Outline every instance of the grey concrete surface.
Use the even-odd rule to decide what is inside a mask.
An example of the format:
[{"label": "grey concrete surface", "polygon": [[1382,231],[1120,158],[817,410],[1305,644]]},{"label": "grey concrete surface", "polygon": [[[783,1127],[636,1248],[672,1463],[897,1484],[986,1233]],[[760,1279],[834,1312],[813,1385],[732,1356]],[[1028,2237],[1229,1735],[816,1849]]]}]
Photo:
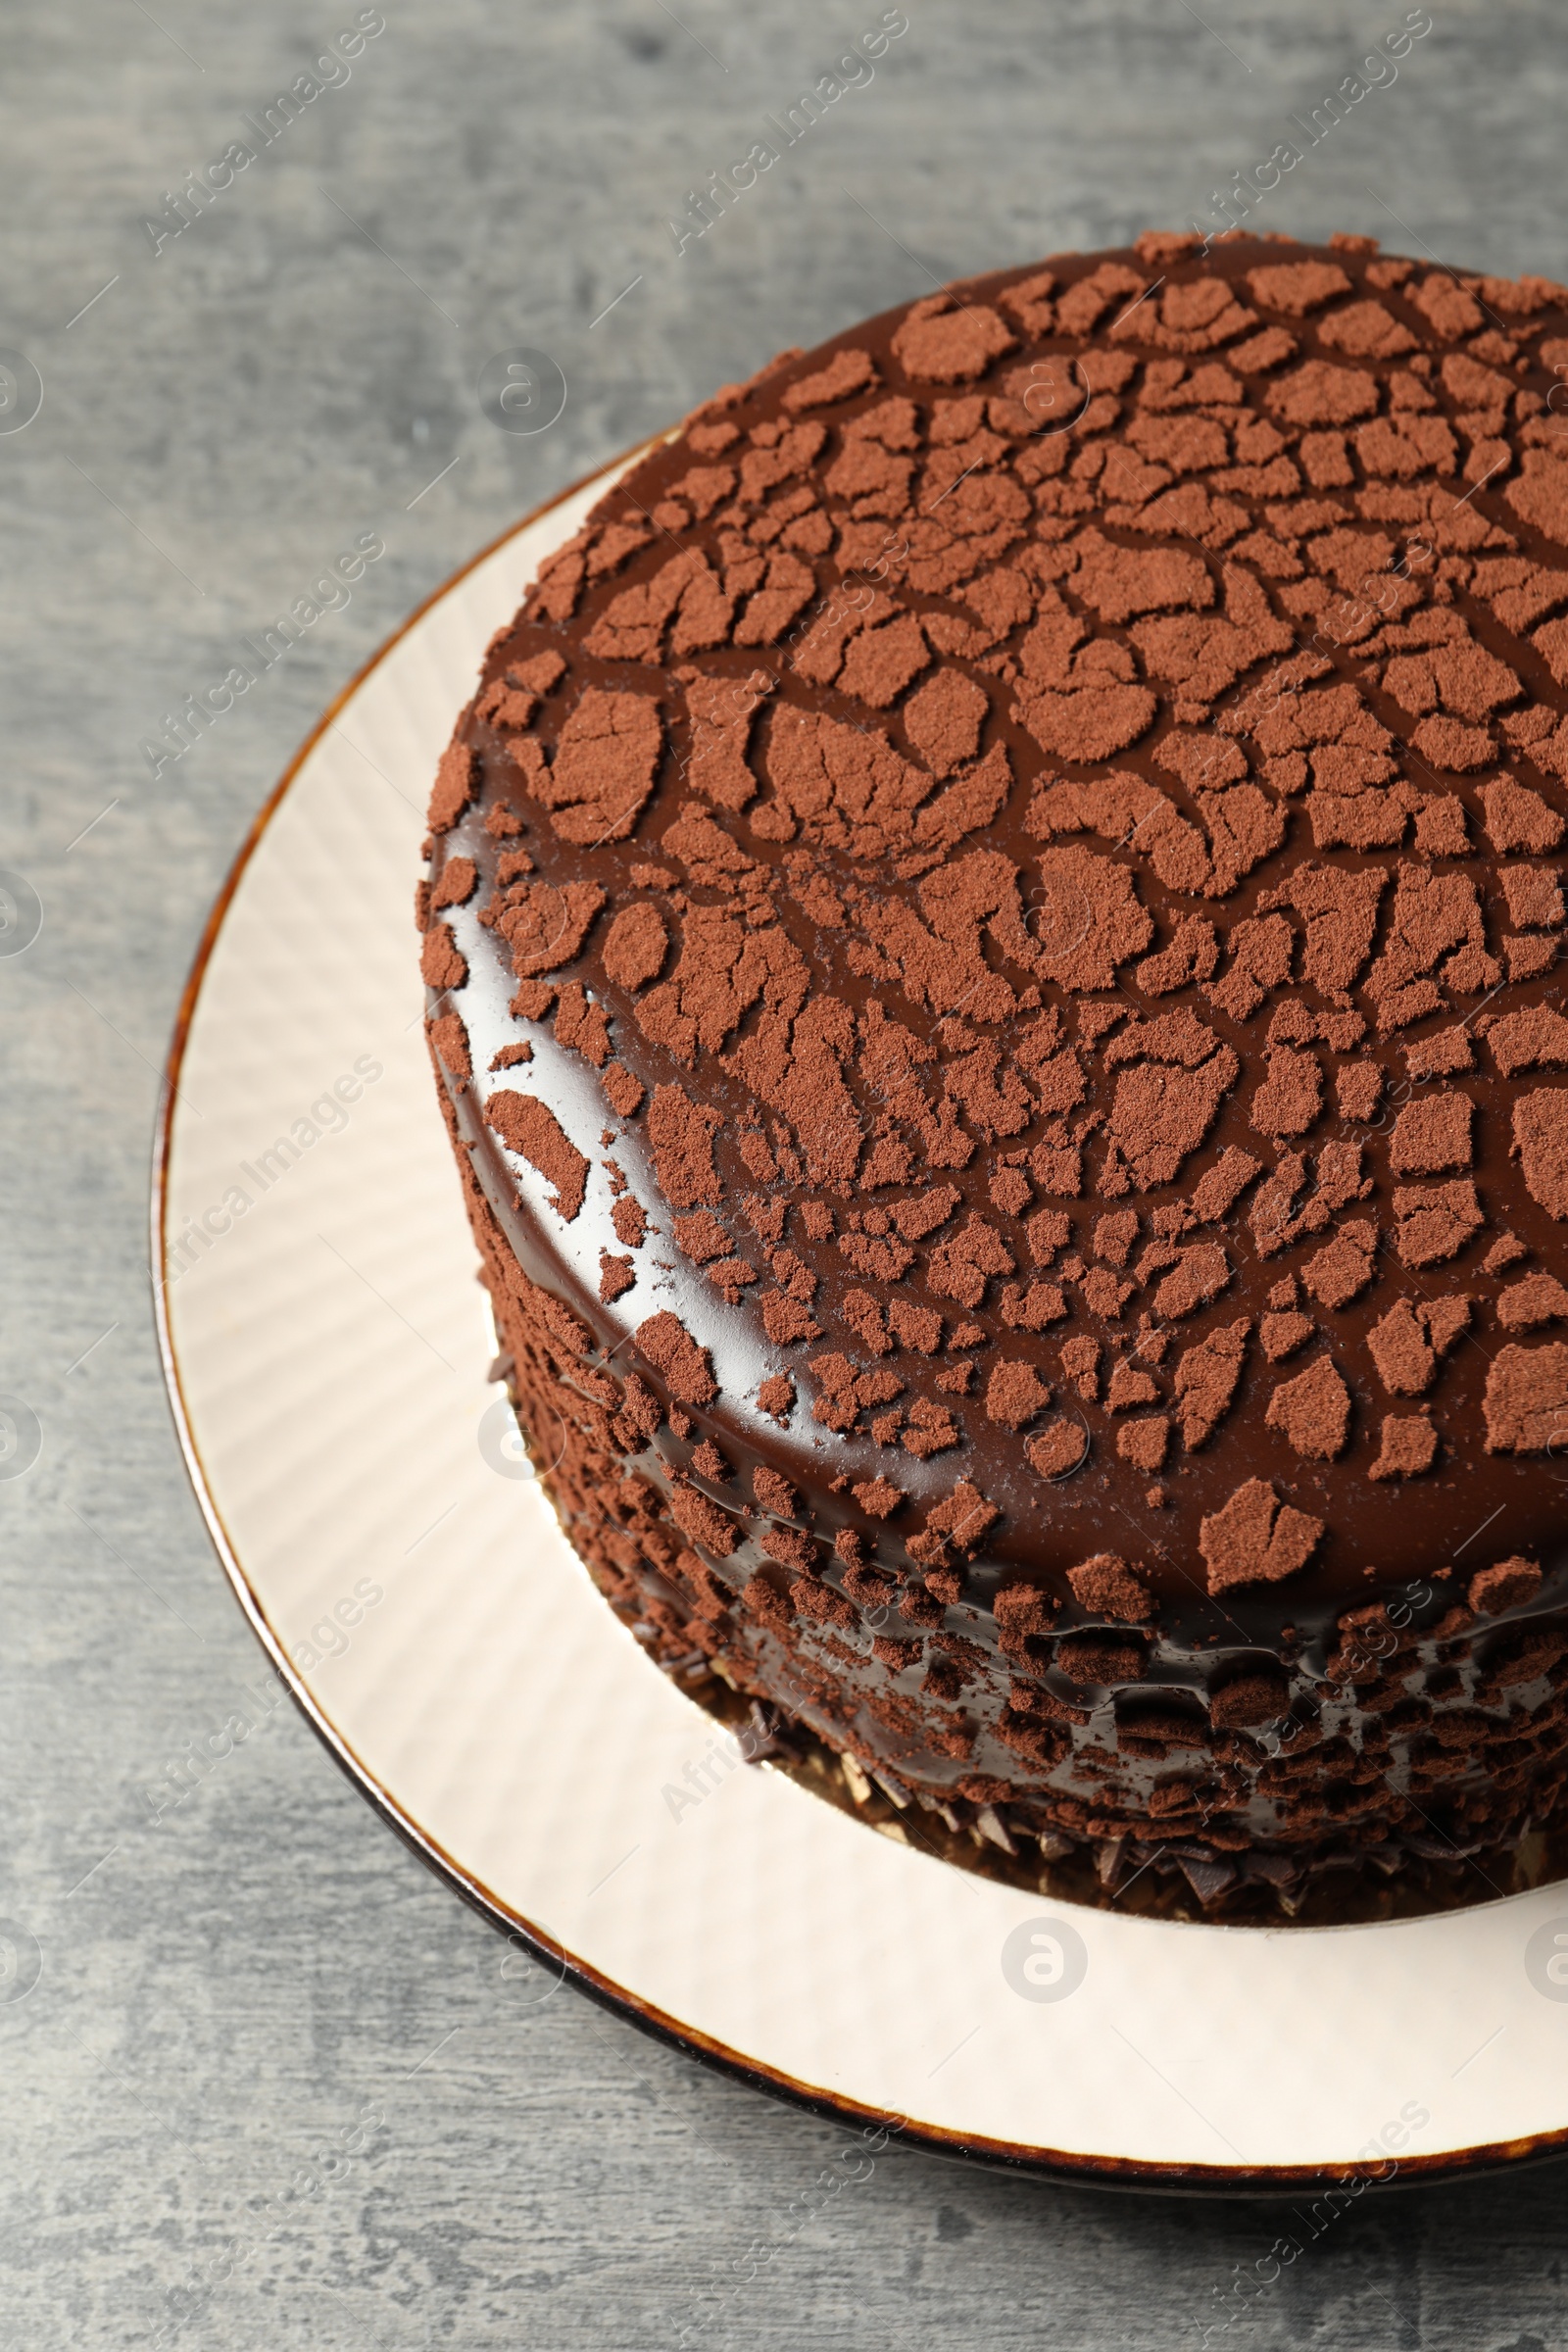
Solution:
[{"label": "grey concrete surface", "polygon": [[[790,7],[662,0],[385,0],[385,30],[268,146],[244,127],[358,13],[220,0],[12,0],[0,10],[0,339],[40,372],[43,410],[0,444],[4,709],[0,861],[38,894],[42,933],[0,964],[4,1095],[0,1385],[38,1415],[42,1452],[24,1476],[0,1476],[0,1904],[23,1974],[0,1972],[0,2341],[24,2347],[560,2347],[932,2345],[1165,2348],[1191,2341],[1541,2352],[1566,2343],[1561,2171],[1361,2202],[1223,2331],[1222,2299],[1277,2233],[1268,2209],[1047,2189],[892,2151],[816,2215],[804,2203],[838,2135],[712,2076],[566,1994],[538,2006],[498,1939],[403,1851],[284,1705],[258,1698],[265,1669],[213,1559],[174,1448],[151,1339],[143,1218],[157,1072],[202,918],[256,807],[319,708],[416,601],[516,514],[786,343],[811,341],[947,276],[1187,220],[1403,16],[1401,6],[1186,0],[906,0],[910,29],[730,216],[678,256],[665,220],[881,12],[872,0],[794,0]],[[1559,162],[1568,68],[1552,0],[1434,0],[1432,33],[1290,179],[1258,222],[1317,234],[1345,225],[1467,265],[1568,275]],[[233,711],[156,776],[141,745],[356,533],[370,530],[387,553]],[[533,439],[499,433],[473,396],[482,361],[517,344],[551,352],[570,387],[564,416]],[[207,211],[157,248],[144,224],[182,178],[239,138],[262,150]],[[146,1796],[188,1744],[247,1705],[257,1733],[159,1821]]]}]

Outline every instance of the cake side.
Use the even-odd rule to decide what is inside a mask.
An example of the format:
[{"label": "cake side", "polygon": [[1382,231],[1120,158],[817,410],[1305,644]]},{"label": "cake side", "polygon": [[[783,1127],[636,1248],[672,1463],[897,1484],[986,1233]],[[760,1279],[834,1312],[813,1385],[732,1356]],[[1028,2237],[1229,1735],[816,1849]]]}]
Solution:
[{"label": "cake side", "polygon": [[1568,1406],[1553,1244],[1568,1201],[1556,859],[1568,764],[1568,483],[1551,399],[1568,353],[1561,289],[1452,279],[1367,250],[1156,238],[972,283],[782,362],[708,407],[611,494],[496,643],[437,782],[424,925],[433,1041],[520,1400],[578,1548],[668,1658],[712,1658],[905,1793],[1111,1852],[1131,1838],[1179,1856],[1215,1889],[1235,1871],[1506,1844],[1556,1801],[1565,1577],[1553,1446]]}]

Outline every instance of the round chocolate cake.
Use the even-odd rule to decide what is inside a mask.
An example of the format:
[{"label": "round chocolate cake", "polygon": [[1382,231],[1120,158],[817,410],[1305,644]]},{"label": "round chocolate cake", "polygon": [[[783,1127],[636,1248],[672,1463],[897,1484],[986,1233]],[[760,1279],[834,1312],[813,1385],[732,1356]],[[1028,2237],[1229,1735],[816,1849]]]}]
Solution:
[{"label": "round chocolate cake", "polygon": [[1147,234],[1135,247],[956,284],[723,390],[622,475],[494,641],[436,778],[420,912],[431,1044],[520,1422],[565,1529],[608,1600],[666,1671],[752,1702],[778,1746],[824,1743],[910,1837],[976,1833],[1010,1854],[1093,1863],[1105,1884],[1145,1869],[1210,1903],[1245,1884],[1298,1897],[1329,1869],[1407,1871],[1510,1853],[1552,1823],[1568,1770],[1568,1015],[1561,1009],[1568,700],[1568,291],[1380,257],[1374,243]]}]

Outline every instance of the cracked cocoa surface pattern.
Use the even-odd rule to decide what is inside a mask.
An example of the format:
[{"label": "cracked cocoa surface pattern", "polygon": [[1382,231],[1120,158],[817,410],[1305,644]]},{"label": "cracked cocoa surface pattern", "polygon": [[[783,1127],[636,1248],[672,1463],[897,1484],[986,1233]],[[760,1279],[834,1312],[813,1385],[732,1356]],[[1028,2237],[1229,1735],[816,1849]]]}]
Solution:
[{"label": "cracked cocoa surface pattern", "polygon": [[710,401],[612,489],[495,640],[437,774],[419,910],[432,1050],[523,1420],[569,1534],[606,1594],[672,1671],[722,1679],[858,1764],[907,1821],[1118,1876],[1137,1866],[1210,1905],[1341,1873],[1441,1871],[1508,1849],[1555,1811],[1568,1742],[1568,1293],[1555,1272],[1568,1201],[1568,1018],[1558,1009],[1568,740],[1568,293],[1544,281],[1455,276],[1369,245],[1147,235],[1132,250],[975,279],[771,366]]}]

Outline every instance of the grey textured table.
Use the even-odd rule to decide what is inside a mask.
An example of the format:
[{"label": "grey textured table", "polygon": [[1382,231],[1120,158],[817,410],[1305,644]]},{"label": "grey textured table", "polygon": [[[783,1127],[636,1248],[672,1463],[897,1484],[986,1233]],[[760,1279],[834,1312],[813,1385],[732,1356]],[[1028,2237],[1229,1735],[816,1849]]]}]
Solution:
[{"label": "grey textured table", "polygon": [[[909,30],[710,232],[678,254],[667,220],[882,13],[837,0],[723,10],[705,0],[602,0],[573,8],[386,0],[386,25],[292,118],[264,112],[358,15],[194,0],[4,8],[2,343],[38,369],[43,410],[0,444],[7,744],[0,858],[42,902],[41,935],[0,964],[6,1094],[0,1384],[39,1417],[40,1458],[1,1484],[4,1831],[0,1900],[23,1974],[0,1978],[0,2330],[30,2351],[142,2344],[639,2348],[676,2342],[699,2308],[710,2345],[1170,2346],[1220,2328],[1237,2264],[1252,2268],[1279,2229],[1268,2208],[1056,2191],[895,2151],[817,2213],[808,2194],[839,2134],[710,2074],[567,1993],[537,2007],[500,1940],[410,1857],[280,1702],[214,1561],[176,1455],[152,1346],[144,1218],[152,1105],[173,1008],[208,906],[258,803],[321,706],[413,605],[515,514],[767,356],[960,273],[1208,216],[1210,191],[1262,159],[1403,11],[1240,0],[1117,5],[908,0]],[[1435,27],[1253,218],[1311,235],[1346,225],[1470,266],[1568,275],[1561,222],[1562,17],[1555,7],[1434,0]],[[1363,2199],[1245,2310],[1248,2342],[1532,2352],[1566,2343],[1559,2170],[1484,2184]],[[386,552],[230,712],[157,772],[143,746],[361,532]],[[496,431],[473,395],[486,357],[522,344],[551,352],[570,386],[560,421],[533,438]],[[237,1709],[257,1732],[155,1819],[170,1766]],[[257,154],[179,234],[166,197],[238,140]]]}]

